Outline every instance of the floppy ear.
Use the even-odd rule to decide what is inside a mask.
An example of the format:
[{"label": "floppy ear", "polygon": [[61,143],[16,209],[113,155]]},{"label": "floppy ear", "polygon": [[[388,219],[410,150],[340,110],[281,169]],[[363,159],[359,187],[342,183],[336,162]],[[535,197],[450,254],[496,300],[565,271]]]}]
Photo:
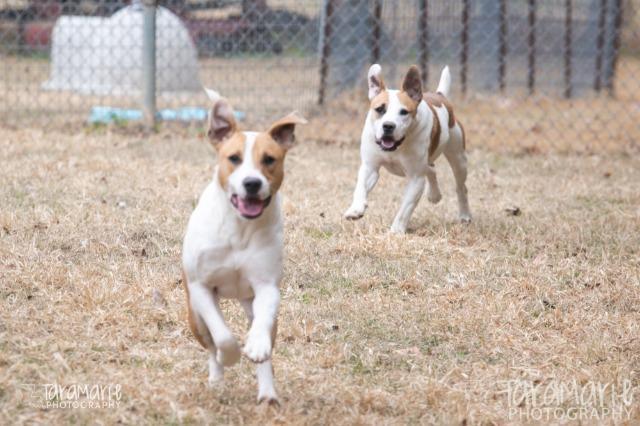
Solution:
[{"label": "floppy ear", "polygon": [[297,111],[295,111],[278,120],[272,124],[267,133],[279,144],[286,150],[293,146],[295,139],[294,131],[297,124],[306,124],[307,120],[298,115]]},{"label": "floppy ear", "polygon": [[407,93],[409,97],[418,103],[422,100],[423,95],[422,88],[421,75],[419,70],[417,66],[412,65],[405,76],[402,85],[402,90]]},{"label": "floppy ear", "polygon": [[385,90],[385,85],[383,80],[381,76],[381,66],[378,64],[373,64],[370,68],[368,72],[368,92],[369,100],[371,100],[380,93]]},{"label": "floppy ear", "polygon": [[209,113],[209,121],[208,136],[212,144],[216,146],[235,132],[237,127],[233,110],[228,101],[220,96],[216,91],[204,88],[209,98],[214,103]]}]

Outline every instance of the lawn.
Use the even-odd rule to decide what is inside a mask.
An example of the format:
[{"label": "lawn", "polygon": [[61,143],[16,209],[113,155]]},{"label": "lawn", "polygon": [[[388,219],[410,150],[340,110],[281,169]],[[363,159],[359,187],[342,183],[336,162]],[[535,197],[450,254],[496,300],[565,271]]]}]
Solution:
[{"label": "lawn", "polygon": [[[350,201],[358,165],[357,133],[350,131],[340,144],[314,137],[319,121],[301,132],[299,143],[287,159],[285,184],[285,269],[274,366],[282,407],[257,406],[253,365],[245,359],[227,371],[224,390],[207,389],[207,356],[188,331],[180,267],[181,240],[189,214],[212,173],[216,155],[197,130],[165,129],[151,136],[109,128],[83,128],[74,133],[17,127],[0,129],[0,424],[193,424],[409,424],[544,423],[534,408],[559,407],[567,417],[571,407],[594,409],[599,417],[580,418],[586,424],[608,421],[640,422],[640,160],[638,148],[587,152],[583,149],[502,149],[499,143],[483,143],[470,126],[468,187],[474,220],[470,225],[458,224],[453,179],[444,160],[437,163],[444,199],[435,207],[424,199],[415,212],[408,235],[398,237],[387,232],[400,201],[402,181],[385,173],[371,196],[367,216],[355,223],[340,218]],[[46,384],[103,386],[119,392],[97,400],[114,406],[102,408],[46,408],[46,403],[65,402],[43,393]],[[577,400],[572,394],[544,404],[530,395],[560,383],[583,390],[605,385],[604,399]],[[229,302],[223,306],[238,337],[244,339],[245,321],[239,305]]]}]

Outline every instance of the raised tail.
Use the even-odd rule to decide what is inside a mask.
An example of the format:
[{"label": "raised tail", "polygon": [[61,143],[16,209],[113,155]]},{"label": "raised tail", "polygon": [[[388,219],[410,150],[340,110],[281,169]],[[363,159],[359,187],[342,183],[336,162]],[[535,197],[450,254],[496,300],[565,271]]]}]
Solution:
[{"label": "raised tail", "polygon": [[441,93],[446,97],[448,97],[450,89],[451,83],[451,76],[448,65],[447,67],[446,65],[441,74],[440,80],[437,88],[437,92]]}]

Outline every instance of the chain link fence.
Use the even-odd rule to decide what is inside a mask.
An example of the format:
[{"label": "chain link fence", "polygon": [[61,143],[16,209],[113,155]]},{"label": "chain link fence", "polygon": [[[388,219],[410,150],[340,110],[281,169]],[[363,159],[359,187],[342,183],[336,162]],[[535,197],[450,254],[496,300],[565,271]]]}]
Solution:
[{"label": "chain link fence", "polygon": [[531,144],[562,139],[636,145],[640,131],[640,2],[636,0],[163,0],[0,0],[0,122],[5,125],[62,126],[78,123],[143,119],[145,111],[162,120],[202,121],[208,103],[201,86],[211,87],[229,98],[239,112],[256,121],[268,120],[294,109],[329,119],[334,125],[320,128],[334,136],[336,131],[361,120],[366,97],[365,71],[372,62],[381,62],[386,82],[396,87],[410,63],[420,65],[427,88],[435,88],[441,68],[448,63],[454,76],[452,95],[470,130],[485,143],[521,142]]}]

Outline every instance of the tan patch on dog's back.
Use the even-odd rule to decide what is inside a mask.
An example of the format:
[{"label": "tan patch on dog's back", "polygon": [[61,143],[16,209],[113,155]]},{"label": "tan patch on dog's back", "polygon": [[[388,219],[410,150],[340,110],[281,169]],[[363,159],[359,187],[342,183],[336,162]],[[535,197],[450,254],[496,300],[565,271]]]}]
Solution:
[{"label": "tan patch on dog's back", "polygon": [[402,91],[400,91],[399,93],[398,91],[398,96],[399,102],[403,105],[405,109],[407,109],[412,116],[415,116],[419,104],[412,99],[406,92]]},{"label": "tan patch on dog's back", "polygon": [[445,106],[447,110],[449,118],[448,123],[449,128],[453,128],[456,122],[452,105],[446,97],[440,93],[435,93],[427,92],[423,94],[423,98],[427,104],[431,107],[440,107]]},{"label": "tan patch on dog's back", "polygon": [[236,155],[243,159],[246,136],[241,132],[236,132],[227,140],[223,142],[218,150],[218,176],[219,182],[222,188],[226,188],[229,177],[240,164],[235,165],[229,160],[229,156]]},{"label": "tan patch on dog's back", "polygon": [[[281,185],[284,177],[284,159],[286,152],[268,133],[259,133],[256,137],[252,153],[254,166],[261,171],[261,172],[270,183],[271,191],[271,195],[275,194]],[[268,157],[273,158],[273,164],[266,164],[264,160]]]},{"label": "tan patch on dog's back", "polygon": [[428,148],[429,161],[432,162],[431,158],[435,152],[438,147],[441,133],[441,126],[440,121],[434,107],[428,103],[427,104],[430,109],[432,113],[433,118],[433,122],[431,131],[429,149]]},{"label": "tan patch on dog's back", "polygon": [[463,126],[461,122],[459,121],[457,121],[458,126],[459,126],[461,131],[462,137],[463,150],[466,150],[466,134]]},{"label": "tan patch on dog's back", "polygon": [[370,108],[373,110],[384,104],[388,107],[389,103],[389,95],[387,91],[383,90],[382,92],[377,95],[371,100],[370,104]]}]

